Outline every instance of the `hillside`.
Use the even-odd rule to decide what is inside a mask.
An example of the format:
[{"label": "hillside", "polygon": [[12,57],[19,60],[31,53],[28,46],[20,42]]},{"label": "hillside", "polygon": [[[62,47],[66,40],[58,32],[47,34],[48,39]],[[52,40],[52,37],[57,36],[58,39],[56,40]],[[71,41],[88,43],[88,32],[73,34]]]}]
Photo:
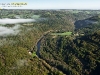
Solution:
[{"label": "hillside", "polygon": [[54,38],[51,37],[53,36],[49,36],[45,38],[42,42],[42,44],[40,54],[41,58],[45,60],[52,66],[57,68],[63,72],[68,75],[98,75],[100,74],[99,70],[100,66],[100,54],[99,56],[100,52],[100,31],[98,31],[92,34],[87,36],[83,36],[79,38],[73,39],[73,37],[67,37],[61,36]]},{"label": "hillside", "polygon": [[100,30],[100,16],[99,18],[100,15],[97,15],[83,20],[79,20],[75,22],[75,27],[76,29],[74,30],[80,34],[83,33],[81,34],[86,34],[86,35],[94,33],[92,32],[97,32],[95,31]]},{"label": "hillside", "polygon": [[97,16],[95,16],[85,19],[81,20],[77,20],[74,24],[75,24],[75,27],[76,29],[85,27],[89,25],[92,25],[98,23],[99,20],[100,22],[100,18],[98,14]]}]

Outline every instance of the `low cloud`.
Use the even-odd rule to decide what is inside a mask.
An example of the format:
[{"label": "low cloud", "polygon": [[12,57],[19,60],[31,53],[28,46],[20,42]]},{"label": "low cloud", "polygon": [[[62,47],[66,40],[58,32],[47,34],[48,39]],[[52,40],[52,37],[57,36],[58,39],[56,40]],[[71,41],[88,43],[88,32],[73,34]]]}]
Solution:
[{"label": "low cloud", "polygon": [[8,19],[0,19],[0,24],[11,24],[24,23],[31,22],[35,22],[35,19],[10,19],[6,18]]},{"label": "low cloud", "polygon": [[20,31],[18,30],[20,26],[19,25],[15,25],[15,26],[11,28],[0,26],[0,36],[6,36],[11,35],[15,35]]},{"label": "low cloud", "polygon": [[[18,34],[20,30],[19,29],[21,25],[17,25],[20,23],[25,23],[32,22],[36,22],[36,20],[39,21],[41,21],[41,19],[35,19],[37,20],[33,19],[12,19],[7,18],[3,19],[0,19],[0,36],[3,36],[14,35]],[[3,26],[7,24],[16,24],[14,26],[9,28],[10,27],[7,27]],[[20,18],[18,16],[15,17]]]},{"label": "low cloud", "polygon": [[[35,22],[35,20],[33,19],[11,19],[7,18],[5,19],[0,19],[0,25],[1,23],[0,30],[0,36],[5,36],[12,35],[16,35],[19,31],[20,25],[17,24],[20,23],[24,23],[31,22]],[[13,27],[9,27],[11,28],[7,27],[1,25],[6,25],[7,24],[15,24],[15,26]]]}]

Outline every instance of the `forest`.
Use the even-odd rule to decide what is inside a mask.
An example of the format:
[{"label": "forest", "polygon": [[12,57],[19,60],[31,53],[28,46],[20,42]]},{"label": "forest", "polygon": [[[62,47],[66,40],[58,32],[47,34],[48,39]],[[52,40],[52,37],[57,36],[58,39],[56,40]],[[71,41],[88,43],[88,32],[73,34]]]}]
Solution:
[{"label": "forest", "polygon": [[[25,10],[4,9],[0,10],[0,75],[98,75],[100,74],[99,70],[100,66],[100,11],[92,10]],[[8,21],[13,20],[18,22],[10,22]]]}]

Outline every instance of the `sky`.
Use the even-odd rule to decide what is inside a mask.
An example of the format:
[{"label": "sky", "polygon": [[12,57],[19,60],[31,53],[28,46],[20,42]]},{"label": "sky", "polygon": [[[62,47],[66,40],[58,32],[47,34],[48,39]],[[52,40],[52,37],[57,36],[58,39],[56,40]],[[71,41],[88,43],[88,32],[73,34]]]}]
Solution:
[{"label": "sky", "polygon": [[[3,1],[0,0],[0,8],[3,9],[95,9],[93,10],[97,9],[95,10],[100,9],[100,0],[1,0]],[[20,2],[27,3],[27,5],[23,5],[20,7],[8,7],[7,4],[5,8],[2,4],[3,3],[13,3],[14,2],[18,2],[16,3]]]}]

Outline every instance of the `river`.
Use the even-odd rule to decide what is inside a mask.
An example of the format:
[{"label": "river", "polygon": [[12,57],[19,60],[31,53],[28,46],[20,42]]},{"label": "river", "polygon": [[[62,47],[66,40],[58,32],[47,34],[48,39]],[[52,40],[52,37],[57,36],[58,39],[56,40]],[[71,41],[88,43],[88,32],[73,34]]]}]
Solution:
[{"label": "river", "polygon": [[37,46],[36,44],[37,48],[36,56],[37,55],[40,59],[40,52],[39,54],[40,50],[40,47],[42,38],[37,42]]},{"label": "river", "polygon": [[36,45],[37,49],[36,55],[40,58],[40,50],[41,42],[44,37],[46,37],[46,35],[50,33],[50,32],[54,30],[50,30],[46,32],[41,36]]}]

